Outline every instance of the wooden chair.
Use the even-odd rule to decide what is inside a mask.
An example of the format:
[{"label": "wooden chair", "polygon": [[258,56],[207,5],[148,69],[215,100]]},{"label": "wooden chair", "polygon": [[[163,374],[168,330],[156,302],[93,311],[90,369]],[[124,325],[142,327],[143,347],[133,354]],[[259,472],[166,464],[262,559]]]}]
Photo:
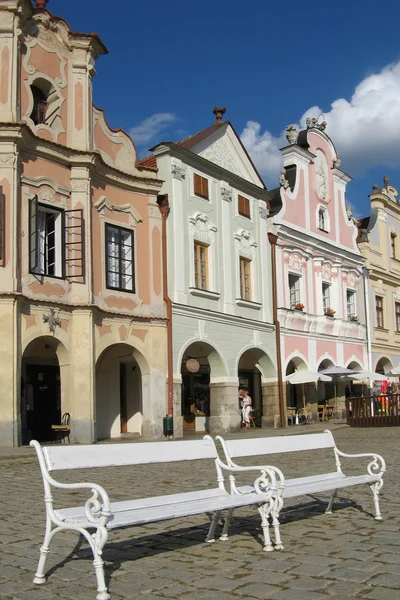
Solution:
[{"label": "wooden chair", "polygon": [[70,413],[64,413],[62,417],[60,425],[52,425],[51,428],[53,432],[54,438],[54,442],[58,433],[61,434],[61,438],[65,443],[65,438],[68,438],[68,442],[70,443]]},{"label": "wooden chair", "polygon": [[325,422],[323,421],[328,421],[328,417],[327,410],[325,402],[324,404],[318,404],[318,416],[320,421]]}]

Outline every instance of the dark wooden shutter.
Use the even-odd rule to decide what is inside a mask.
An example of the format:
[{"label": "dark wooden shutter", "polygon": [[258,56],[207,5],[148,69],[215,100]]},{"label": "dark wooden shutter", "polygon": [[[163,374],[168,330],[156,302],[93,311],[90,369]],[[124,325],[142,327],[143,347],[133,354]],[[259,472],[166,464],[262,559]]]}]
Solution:
[{"label": "dark wooden shutter", "polygon": [[68,278],[75,278],[84,277],[85,265],[84,225],[83,213],[83,209],[65,210],[64,213],[64,272],[64,276]]},{"label": "dark wooden shutter", "polygon": [[202,194],[201,194],[203,197],[208,199],[209,197],[208,184],[208,180],[205,178],[201,178],[202,180]]},{"label": "dark wooden shutter", "polygon": [[250,204],[249,199],[244,197],[240,195],[238,195],[238,210],[239,214],[248,218],[250,218]]},{"label": "dark wooden shutter", "polygon": [[3,193],[2,187],[0,185],[0,260],[1,266],[4,266],[5,256],[5,197]]},{"label": "dark wooden shutter", "polygon": [[198,174],[194,174],[194,191],[195,195],[202,195],[202,179]]},{"label": "dark wooden shutter", "polygon": [[30,199],[29,204],[29,269],[31,273],[38,265],[38,253],[39,249],[38,230],[38,199],[37,195]]}]

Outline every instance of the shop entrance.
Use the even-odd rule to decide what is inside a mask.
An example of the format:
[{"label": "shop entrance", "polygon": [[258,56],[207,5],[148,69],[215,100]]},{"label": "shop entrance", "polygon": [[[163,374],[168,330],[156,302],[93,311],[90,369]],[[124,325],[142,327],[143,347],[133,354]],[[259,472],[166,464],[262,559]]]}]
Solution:
[{"label": "shop entrance", "polygon": [[182,405],[183,427],[185,431],[208,430],[207,422],[210,412],[210,373],[209,368],[205,367],[202,372],[182,374]]}]

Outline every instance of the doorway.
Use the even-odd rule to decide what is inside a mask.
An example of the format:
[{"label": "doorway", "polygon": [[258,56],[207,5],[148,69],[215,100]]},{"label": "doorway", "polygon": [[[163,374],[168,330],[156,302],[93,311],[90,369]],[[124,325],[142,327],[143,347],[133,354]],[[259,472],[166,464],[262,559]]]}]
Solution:
[{"label": "doorway", "polygon": [[61,402],[60,371],[59,366],[40,365],[32,364],[26,364],[26,379],[24,387],[25,399],[25,419],[23,419],[23,429],[22,431],[23,443],[26,444],[32,439],[42,442],[50,441],[52,437],[51,425],[61,423]]},{"label": "doorway", "polygon": [[210,414],[210,375],[209,368],[206,368],[205,372],[191,373],[182,375],[182,405],[183,427],[184,431],[196,431],[196,419],[200,420],[200,417],[204,417],[204,421]]}]

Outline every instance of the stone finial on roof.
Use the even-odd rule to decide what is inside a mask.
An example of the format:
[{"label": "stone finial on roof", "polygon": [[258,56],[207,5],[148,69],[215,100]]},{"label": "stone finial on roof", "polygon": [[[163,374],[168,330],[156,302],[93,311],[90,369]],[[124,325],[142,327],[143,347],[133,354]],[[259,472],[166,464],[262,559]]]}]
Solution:
[{"label": "stone finial on roof", "polygon": [[298,132],[297,127],[295,124],[291,124],[286,127],[286,138],[290,145],[291,144],[295,144],[297,142],[298,136]]},{"label": "stone finial on roof", "polygon": [[222,124],[223,122],[222,118],[226,111],[226,107],[214,107],[213,113],[215,114],[217,124]]},{"label": "stone finial on roof", "polygon": [[388,187],[389,183],[389,176],[387,175],[386,174],[383,178],[384,183],[384,187]]},{"label": "stone finial on roof", "polygon": [[372,185],[373,193],[377,193],[379,190],[379,186],[376,184],[374,184]]},{"label": "stone finial on roof", "polygon": [[48,0],[35,0],[36,4],[36,8],[41,9],[45,9],[47,4]]}]

